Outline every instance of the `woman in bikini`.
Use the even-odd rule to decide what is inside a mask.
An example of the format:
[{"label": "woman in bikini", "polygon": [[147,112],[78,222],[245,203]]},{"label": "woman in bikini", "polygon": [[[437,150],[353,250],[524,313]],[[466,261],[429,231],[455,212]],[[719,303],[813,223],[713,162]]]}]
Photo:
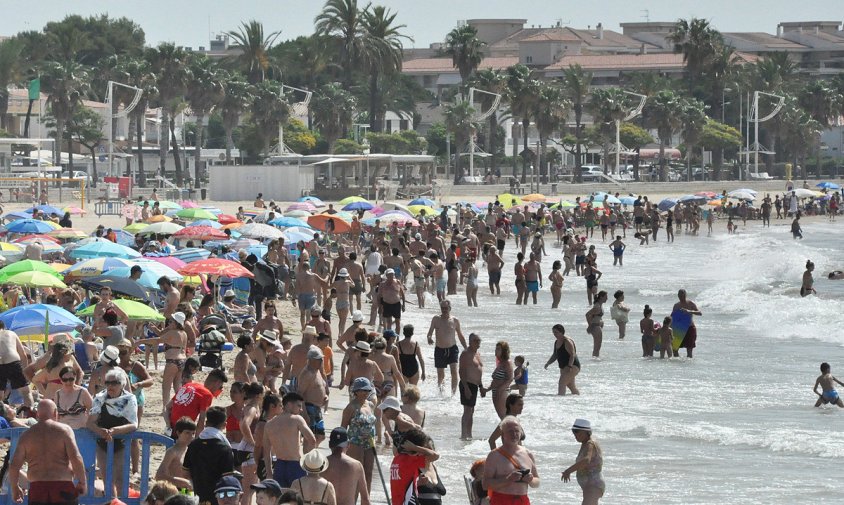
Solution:
[{"label": "woman in bikini", "polygon": [[245,383],[238,381],[231,383],[230,392],[230,398],[233,402],[225,408],[226,414],[225,434],[227,439],[232,447],[236,447],[242,440],[242,434],[240,430],[240,422],[243,416],[245,401],[244,391]]},{"label": "woman in bikini", "polygon": [[[372,353],[369,358],[374,361],[382,371],[384,378],[382,382],[375,382],[374,386],[378,392],[378,397],[382,399],[388,396],[398,396],[396,390],[396,382],[398,382],[399,387],[403,390],[405,386],[405,382],[394,357],[385,352],[386,346],[386,341],[381,337],[377,337],[372,343]],[[380,443],[382,430],[381,412],[379,409],[376,413],[378,419],[378,423],[376,428],[378,433],[377,442]]]},{"label": "woman in bikini", "polygon": [[255,350],[255,343],[251,336],[240,336],[237,340],[237,347],[241,349],[236,356],[233,365],[233,373],[235,381],[246,383],[257,382],[257,367],[249,355]]},{"label": "woman in bikini", "polygon": [[415,385],[419,382],[421,372],[421,381],[425,380],[424,360],[417,341],[413,340],[414,329],[413,325],[408,325],[403,326],[403,332],[404,338],[397,343],[401,373],[406,378],[408,383]]},{"label": "woman in bikini", "polygon": [[505,341],[499,341],[496,345],[495,352],[495,356],[498,363],[492,374],[492,381],[487,389],[491,392],[493,402],[496,412],[500,419],[503,419],[506,415],[505,401],[514,377],[513,365],[510,359],[510,351],[509,344]]},{"label": "woman in bikini", "polygon": [[592,356],[597,359],[600,353],[602,342],[603,321],[602,318],[604,314],[603,308],[603,304],[607,301],[608,297],[606,291],[600,291],[595,297],[594,303],[592,307],[585,315],[587,323],[587,332],[593,337],[593,351]]},{"label": "woman in bikini", "polygon": [[60,369],[59,376],[62,383],[61,389],[57,390],[53,398],[56,404],[58,419],[59,422],[69,425],[73,429],[85,428],[88,416],[88,411],[91,407],[93,399],[86,389],[75,383],[76,375],[71,367],[65,366]]},{"label": "woman in bikini", "polygon": [[475,263],[475,256],[469,255],[466,259],[467,268],[466,277],[466,294],[467,302],[469,307],[478,307],[477,294],[479,285],[478,282],[478,269]]},{"label": "woman in bikini", "polygon": [[349,274],[347,268],[341,268],[331,286],[332,290],[336,297],[336,307],[338,318],[338,335],[342,335],[346,327],[346,321],[348,317],[350,308],[350,289],[355,285],[349,278]]},{"label": "woman in bikini", "polygon": [[240,431],[242,435],[240,443],[232,447],[237,451],[239,456],[235,462],[241,464],[242,479],[244,490],[249,489],[242,494],[241,505],[249,505],[252,501],[251,485],[258,483],[257,466],[254,453],[256,443],[255,432],[260,416],[260,408],[262,404],[264,393],[263,386],[256,382],[244,385],[244,401],[243,414],[239,424]]},{"label": "woman in bikini", "polygon": [[517,255],[517,261],[514,266],[515,284],[517,291],[517,297],[516,304],[518,305],[527,304],[528,296],[528,292],[526,286],[524,264],[523,266],[524,254],[520,252]]},{"label": "woman in bikini", "polygon": [[300,466],[306,473],[306,475],[294,481],[291,486],[291,489],[301,494],[302,502],[306,505],[336,505],[336,496],[333,484],[319,475],[327,469],[329,464],[327,459],[319,450],[315,449],[303,456],[300,462]]},{"label": "woman in bikini", "polygon": [[175,392],[181,387],[181,373],[184,367],[186,358],[185,349],[188,337],[185,329],[186,315],[181,312],[175,312],[167,321],[164,329],[159,334],[154,328],[153,332],[157,334],[157,337],[139,340],[135,345],[156,346],[163,343],[165,351],[165,360],[166,364],[163,372],[162,385],[162,398],[167,399],[171,398],[171,387]]},{"label": "woman in bikini", "polygon": [[62,386],[60,371],[63,367],[71,367],[77,376],[78,383],[83,375],[81,368],[72,353],[71,348],[66,341],[59,341],[52,346],[49,358],[42,369],[37,372],[31,381],[36,384],[40,393],[47,398],[52,398],[55,394]]},{"label": "woman in bikini", "polygon": [[552,265],[552,272],[550,273],[548,278],[551,283],[550,289],[552,296],[552,308],[558,308],[561,299],[562,289],[564,281],[564,278],[560,271],[562,266],[560,261],[556,260]]}]

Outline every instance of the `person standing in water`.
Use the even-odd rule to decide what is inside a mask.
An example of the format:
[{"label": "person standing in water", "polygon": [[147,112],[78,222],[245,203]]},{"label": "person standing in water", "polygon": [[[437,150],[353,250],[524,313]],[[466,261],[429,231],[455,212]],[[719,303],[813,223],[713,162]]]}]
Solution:
[{"label": "person standing in water", "polygon": [[613,266],[620,265],[618,266],[623,266],[623,255],[626,245],[622,241],[622,236],[616,236],[616,239],[609,244],[608,246],[613,253],[614,260],[613,262]]},{"label": "person standing in water", "polygon": [[[813,391],[819,397],[814,407],[819,407],[824,404],[834,404],[844,409],[844,401],[840,398],[838,393],[834,387],[835,383],[844,386],[844,384],[831,374],[831,366],[825,362],[820,365],[821,374],[817,379]],[[819,385],[822,389],[822,393],[817,392]]]},{"label": "person standing in water", "polygon": [[626,334],[626,325],[629,320],[629,316],[630,308],[624,302],[624,291],[619,290],[614,293],[615,300],[611,308],[611,316],[618,326],[619,332],[619,339],[624,339]]},{"label": "person standing in water", "polygon": [[[687,294],[685,289],[681,289],[677,292],[679,301],[674,306],[672,312],[678,310],[685,312],[693,316],[701,316],[702,312],[698,308],[693,302],[687,299]],[[687,349],[687,358],[693,358],[693,350],[696,345],[696,341],[697,335],[693,317],[692,316],[690,325],[680,346]],[[678,355],[677,351],[673,351],[676,358]]]},{"label": "person standing in water", "polygon": [[564,326],[560,324],[555,324],[552,329],[554,335],[556,339],[554,345],[554,351],[544,366],[545,370],[556,360],[560,371],[557,396],[565,396],[567,387],[571,392],[571,394],[578,395],[579,391],[575,383],[575,379],[580,370],[581,365],[576,352],[576,346],[573,340],[565,335],[565,330]]},{"label": "person standing in water", "polygon": [[559,272],[562,266],[560,260],[555,260],[552,266],[552,271],[548,278],[551,283],[550,289],[552,296],[552,308],[558,308],[561,299],[562,289],[564,281],[564,276]]},{"label": "person standing in water", "polygon": [[600,499],[604,494],[606,486],[602,474],[603,458],[601,448],[592,436],[591,422],[584,419],[576,419],[572,427],[573,436],[581,445],[576,462],[562,473],[562,481],[569,482],[571,473],[576,473],[576,479],[583,492],[582,505],[597,505]]},{"label": "person standing in water", "polygon": [[791,230],[794,240],[798,239],[798,238],[802,240],[803,236],[802,233],[802,229],[799,222],[801,216],[799,212],[797,212],[795,217],[791,225]]},{"label": "person standing in water", "polygon": [[603,305],[607,300],[608,297],[606,291],[600,291],[595,297],[593,306],[585,315],[587,323],[587,332],[593,337],[593,351],[592,355],[595,359],[599,357],[602,344],[602,340],[603,322],[602,318],[604,314]]},{"label": "person standing in water", "polygon": [[815,289],[813,287],[814,280],[813,277],[813,273],[815,265],[811,260],[807,260],[806,265],[806,270],[803,274],[802,280],[802,284],[800,290],[801,297],[805,297],[811,294],[817,294]]}]

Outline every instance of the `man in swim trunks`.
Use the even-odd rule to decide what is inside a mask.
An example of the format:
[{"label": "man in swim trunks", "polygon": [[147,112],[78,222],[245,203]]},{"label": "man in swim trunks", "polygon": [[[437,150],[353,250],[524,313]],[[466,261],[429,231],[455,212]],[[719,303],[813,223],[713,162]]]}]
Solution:
[{"label": "man in swim trunks", "polygon": [[316,305],[317,297],[317,290],[322,288],[328,285],[328,280],[312,272],[307,261],[301,261],[296,283],[296,291],[300,314],[300,320],[302,328],[305,329],[307,318],[312,308]]},{"label": "man in swim trunks", "polygon": [[32,392],[29,386],[29,382],[25,376],[23,370],[28,364],[27,354],[18,335],[13,331],[5,329],[5,324],[0,320],[0,388],[6,389],[7,384],[13,389],[17,390],[22,397],[25,406],[31,407],[33,403]]},{"label": "man in swim trunks", "polygon": [[[323,352],[317,347],[311,346],[307,353],[307,365],[299,374],[297,380],[297,391],[304,399],[304,408],[303,416],[316,439],[317,447],[325,437],[325,431],[323,417],[323,409],[327,404],[328,400],[327,389],[323,370]],[[302,449],[307,453],[315,447],[306,443]]]},{"label": "man in swim trunks", "polygon": [[452,394],[456,393],[458,381],[457,366],[459,358],[459,350],[455,340],[456,335],[463,349],[467,347],[466,342],[461,329],[459,320],[451,315],[451,303],[447,300],[440,301],[441,314],[433,317],[427,336],[429,345],[435,345],[434,334],[436,339],[436,345],[434,355],[435,368],[437,369],[438,387],[442,391],[446,367],[450,368]]},{"label": "man in swim trunks", "polygon": [[529,261],[524,266],[526,286],[528,291],[532,296],[533,304],[537,304],[537,294],[543,283],[541,269],[540,265],[536,258],[535,254],[531,252],[529,257]]},{"label": "man in swim trunks", "polygon": [[[674,305],[673,310],[680,310],[686,312],[692,316],[701,316],[702,314],[696,305],[691,301],[687,299],[687,295],[685,289],[680,289],[678,292],[678,296],[679,302]],[[696,345],[696,327],[692,318],[691,323],[680,346],[687,349],[687,358],[693,358],[693,350]],[[678,352],[674,350],[674,356],[678,357]]]},{"label": "man in swim trunks", "polygon": [[476,334],[472,332],[469,336],[469,346],[459,355],[459,380],[460,401],[463,406],[463,413],[461,421],[461,440],[472,440],[473,415],[479,391],[482,390],[483,363],[478,351],[482,339]]},{"label": "man in swim trunks", "polygon": [[401,331],[401,317],[402,313],[405,309],[405,298],[404,287],[397,278],[396,273],[392,268],[388,268],[385,273],[386,279],[380,284],[378,293],[381,298],[381,304],[383,309],[384,325],[385,328],[391,328],[395,323],[395,332]]},{"label": "man in swim trunks", "polygon": [[499,250],[496,248],[490,248],[487,258],[487,266],[490,290],[492,295],[500,295],[500,285],[501,273],[504,263]]},{"label": "man in swim trunks", "polygon": [[[819,407],[824,404],[834,404],[844,409],[844,401],[840,398],[838,393],[834,387],[836,383],[844,387],[844,384],[831,374],[831,366],[825,362],[820,365],[821,374],[817,379],[813,391],[819,397],[814,407]],[[818,392],[819,385],[822,389],[822,393]]]},{"label": "man in swim trunks", "polygon": [[530,451],[520,445],[522,434],[522,428],[516,416],[506,416],[499,425],[502,436],[502,445],[488,454],[484,468],[483,482],[490,494],[490,505],[529,505],[528,490],[539,486],[540,481],[534,457]]},{"label": "man in swim trunks", "polygon": [[27,479],[29,483],[29,503],[34,505],[49,504],[58,504],[73,505],[77,503],[77,497],[87,492],[87,482],[83,459],[76,443],[74,434],[70,426],[57,422],[57,408],[52,400],[43,399],[38,403],[37,423],[21,434],[9,466],[9,482],[14,501],[19,502],[23,500],[23,491],[19,485],[23,464],[27,463]]},{"label": "man in swim trunks", "polygon": [[[283,411],[265,424],[262,443],[266,468],[272,471],[273,479],[285,488],[289,488],[294,481],[304,476],[305,472],[299,464],[303,453],[302,442],[309,446],[315,446],[316,438],[301,414],[304,404],[303,397],[296,393],[288,393],[282,398]],[[276,458],[275,464],[272,457]]]}]

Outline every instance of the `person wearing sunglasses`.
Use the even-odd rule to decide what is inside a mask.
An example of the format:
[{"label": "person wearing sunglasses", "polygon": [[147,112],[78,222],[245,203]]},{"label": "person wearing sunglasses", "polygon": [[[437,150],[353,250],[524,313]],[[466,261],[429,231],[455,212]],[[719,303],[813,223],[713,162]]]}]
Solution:
[{"label": "person wearing sunglasses", "polygon": [[233,505],[238,503],[242,494],[242,487],[240,481],[235,477],[231,475],[225,475],[217,483],[214,490],[214,495],[215,503],[219,505]]},{"label": "person wearing sunglasses", "polygon": [[57,409],[58,421],[68,425],[74,429],[84,428],[87,422],[88,416],[88,410],[92,407],[93,399],[88,391],[84,388],[76,383],[76,375],[72,367],[64,366],[59,373],[59,377],[62,383],[62,387],[54,393],[54,398]]}]

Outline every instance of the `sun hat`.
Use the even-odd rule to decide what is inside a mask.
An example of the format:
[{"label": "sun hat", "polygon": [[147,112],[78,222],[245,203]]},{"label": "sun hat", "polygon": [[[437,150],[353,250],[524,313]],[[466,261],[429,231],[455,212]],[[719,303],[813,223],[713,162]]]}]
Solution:
[{"label": "sun hat", "polygon": [[378,405],[378,409],[383,411],[388,409],[392,409],[401,412],[401,405],[399,399],[392,396],[388,396]]},{"label": "sun hat", "polygon": [[352,314],[352,321],[355,322],[359,322],[363,321],[363,315],[361,311],[359,310],[355,310]]},{"label": "sun hat", "polygon": [[184,325],[186,318],[185,314],[182,312],[176,312],[172,314],[171,318],[180,325]]},{"label": "sun hat", "polygon": [[311,346],[308,351],[307,356],[308,359],[323,359],[323,354],[319,348],[315,346]]},{"label": "sun hat", "polygon": [[369,379],[362,377],[358,377],[353,380],[350,388],[352,392],[361,391],[359,390],[368,391],[373,391],[373,386]]},{"label": "sun hat", "polygon": [[356,341],[354,348],[359,351],[365,353],[370,353],[371,351],[371,347],[369,343],[364,341],[358,341],[357,343]]},{"label": "sun hat", "polygon": [[310,325],[309,325],[304,328],[304,329],[302,333],[305,335],[315,336],[318,334],[314,326]]},{"label": "sun hat", "polygon": [[341,268],[338,273],[338,276],[341,277],[348,277],[349,275],[348,270],[345,268]]},{"label": "sun hat", "polygon": [[234,291],[231,289],[229,289],[225,291],[223,295],[224,298],[234,297],[236,296]]},{"label": "sun hat", "polygon": [[329,465],[327,459],[318,449],[314,449],[303,456],[300,461],[300,465],[303,470],[309,473],[321,473],[327,469]]},{"label": "sun hat", "polygon": [[272,342],[276,342],[278,339],[278,332],[274,330],[263,330],[260,334],[260,338]]},{"label": "sun hat", "polygon": [[592,431],[591,425],[590,421],[581,418],[577,418],[572,426],[572,430],[585,431]]},{"label": "sun hat", "polygon": [[395,275],[395,270],[392,268],[388,268],[385,272],[386,275]]},{"label": "sun hat", "polygon": [[111,346],[106,346],[102,353],[101,353],[99,361],[104,364],[117,361],[119,358],[119,351],[117,347]]}]

